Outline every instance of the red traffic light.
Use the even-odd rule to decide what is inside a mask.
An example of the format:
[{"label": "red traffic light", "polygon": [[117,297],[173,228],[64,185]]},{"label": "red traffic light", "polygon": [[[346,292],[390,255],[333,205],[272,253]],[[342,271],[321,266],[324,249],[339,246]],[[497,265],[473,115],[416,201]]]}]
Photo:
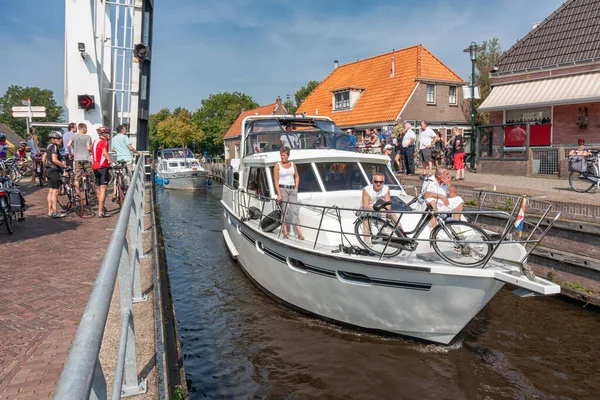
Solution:
[{"label": "red traffic light", "polygon": [[144,44],[140,43],[141,44],[136,44],[134,47],[134,56],[140,60],[145,60],[148,56],[149,51],[147,47]]},{"label": "red traffic light", "polygon": [[88,111],[95,108],[94,97],[95,96],[89,95],[78,95],[78,108],[81,109]]}]

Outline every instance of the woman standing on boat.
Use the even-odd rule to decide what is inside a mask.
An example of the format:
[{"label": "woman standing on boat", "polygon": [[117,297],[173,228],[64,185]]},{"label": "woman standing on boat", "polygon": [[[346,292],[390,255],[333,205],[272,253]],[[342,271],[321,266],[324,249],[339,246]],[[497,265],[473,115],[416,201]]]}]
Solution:
[{"label": "woman standing on boat", "polygon": [[[277,203],[282,201],[287,204],[283,207],[284,215],[284,221],[283,225],[284,239],[288,238],[288,222],[287,214],[288,202],[298,203],[297,190],[299,183],[299,176],[295,164],[289,161],[290,148],[285,146],[280,149],[281,162],[277,163],[274,168],[274,175],[275,187],[277,194]],[[300,225],[298,204],[289,204],[292,216],[292,222],[296,227],[298,238],[300,240],[304,240]]]}]

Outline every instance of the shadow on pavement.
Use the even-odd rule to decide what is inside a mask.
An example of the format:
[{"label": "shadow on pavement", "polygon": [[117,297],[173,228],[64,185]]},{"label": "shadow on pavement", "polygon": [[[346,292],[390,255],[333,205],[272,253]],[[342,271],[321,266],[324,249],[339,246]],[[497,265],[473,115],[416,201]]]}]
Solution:
[{"label": "shadow on pavement", "polygon": [[36,239],[41,237],[61,233],[70,230],[76,230],[81,225],[83,221],[73,219],[73,217],[80,219],[76,216],[68,216],[64,218],[59,218],[53,219],[45,215],[28,215],[25,210],[25,221],[19,222],[13,220],[14,233],[9,235],[5,226],[0,226],[0,242],[5,244]]}]

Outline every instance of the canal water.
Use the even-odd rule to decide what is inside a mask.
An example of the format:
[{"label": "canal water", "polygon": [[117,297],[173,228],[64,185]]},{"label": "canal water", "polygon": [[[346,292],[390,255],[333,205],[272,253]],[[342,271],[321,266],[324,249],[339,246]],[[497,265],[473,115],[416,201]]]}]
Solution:
[{"label": "canal water", "polygon": [[217,398],[242,399],[600,399],[600,313],[563,300],[546,297],[520,298],[503,289],[450,346],[427,344],[405,339],[384,337],[343,328],[294,312],[271,300],[249,281],[228,253],[222,237],[221,185],[214,184],[212,188],[189,192],[156,189],[165,242],[171,287],[183,353],[183,360],[192,399]]}]

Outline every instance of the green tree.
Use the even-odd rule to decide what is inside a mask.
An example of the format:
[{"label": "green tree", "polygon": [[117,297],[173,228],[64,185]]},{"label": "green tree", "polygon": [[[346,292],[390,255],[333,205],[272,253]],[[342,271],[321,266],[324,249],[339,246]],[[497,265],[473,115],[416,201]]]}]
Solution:
[{"label": "green tree", "polygon": [[256,108],[260,105],[255,102],[253,98],[245,94],[237,92],[230,93],[225,91],[225,93],[211,94],[208,99],[201,100],[201,106],[193,115],[193,120],[204,133],[204,138],[199,143],[200,148],[212,154],[222,154],[223,150],[223,137],[240,114],[242,110],[247,110]]},{"label": "green tree", "polygon": [[[30,100],[32,106],[46,106],[46,118],[36,118],[35,122],[63,122],[63,108],[57,104],[52,91],[47,89],[41,89],[37,87],[23,87],[15,85],[11,85],[0,99],[0,122],[9,126],[20,136],[24,138],[28,137],[25,118],[13,118],[11,114],[11,107],[16,106],[22,106],[22,100]],[[39,142],[43,145],[47,144],[47,135],[54,128],[37,128]]]},{"label": "green tree", "polygon": [[[475,99],[475,108],[476,110],[489,95],[491,91],[490,80],[490,70],[497,64],[503,53],[498,37],[494,37],[488,41],[484,41],[481,46],[483,50],[478,53],[476,61],[475,86],[479,87],[480,95],[480,99]],[[476,112],[475,121],[476,125],[485,125],[489,123],[489,113],[483,112],[482,113]],[[466,101],[463,107],[464,113],[468,120],[471,121],[471,115],[470,102]]]},{"label": "green tree", "polygon": [[157,132],[157,128],[159,123],[165,120],[172,115],[168,108],[164,108],[159,111],[149,116],[149,145],[151,150],[155,151],[159,149],[164,146]]},{"label": "green tree", "polygon": [[156,133],[161,143],[166,147],[187,147],[193,142],[202,142],[204,139],[204,132],[193,122],[191,113],[187,109],[179,108],[174,111],[173,115],[169,115],[163,120],[157,124]]},{"label": "green tree", "polygon": [[308,95],[318,86],[320,82],[315,80],[312,80],[308,82],[306,86],[301,87],[295,94],[296,108],[297,109]]}]

